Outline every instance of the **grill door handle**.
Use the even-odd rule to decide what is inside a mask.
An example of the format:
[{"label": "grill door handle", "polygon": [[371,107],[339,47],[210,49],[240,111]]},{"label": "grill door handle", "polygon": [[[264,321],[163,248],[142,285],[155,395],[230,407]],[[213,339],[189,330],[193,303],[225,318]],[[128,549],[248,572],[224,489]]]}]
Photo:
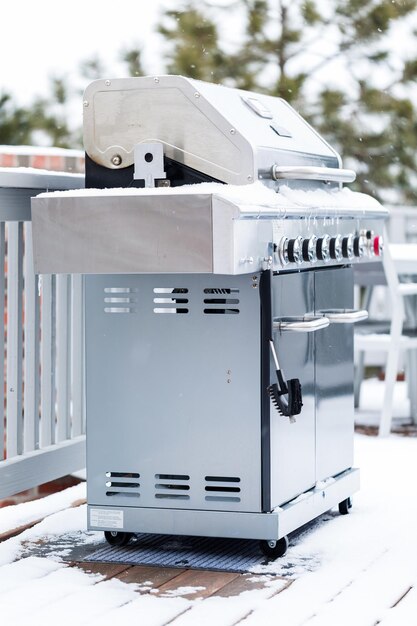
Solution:
[{"label": "grill door handle", "polygon": [[280,332],[285,332],[289,331],[294,332],[303,332],[301,333],[314,332],[323,329],[329,326],[330,322],[325,316],[321,315],[319,316],[298,317],[286,318],[275,318],[273,321],[273,329]]},{"label": "grill door handle", "polygon": [[364,310],[342,309],[335,309],[333,310],[325,310],[321,311],[322,315],[330,321],[330,324],[336,323],[340,323],[353,324],[362,321],[366,320],[368,317],[368,311]]},{"label": "grill door handle", "polygon": [[356,174],[353,170],[337,168],[310,166],[280,166],[275,164],[272,167],[271,173],[274,180],[284,179],[291,180],[314,180],[347,183],[353,182],[356,178]]}]

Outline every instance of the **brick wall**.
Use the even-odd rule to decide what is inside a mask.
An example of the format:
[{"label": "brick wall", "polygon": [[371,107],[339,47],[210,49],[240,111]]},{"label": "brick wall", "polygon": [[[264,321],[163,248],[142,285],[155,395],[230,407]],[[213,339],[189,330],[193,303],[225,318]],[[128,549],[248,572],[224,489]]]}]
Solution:
[{"label": "brick wall", "polygon": [[0,146],[0,167],[28,167],[53,171],[59,171],[73,173],[84,173],[84,156],[81,151],[47,148],[41,148],[22,146]]}]

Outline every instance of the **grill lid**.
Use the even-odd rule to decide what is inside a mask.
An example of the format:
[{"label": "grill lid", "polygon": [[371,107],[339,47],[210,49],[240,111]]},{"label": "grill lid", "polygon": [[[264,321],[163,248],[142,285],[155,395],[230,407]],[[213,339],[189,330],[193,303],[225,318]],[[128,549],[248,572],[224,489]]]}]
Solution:
[{"label": "grill lid", "polygon": [[112,170],[123,169],[133,165],[135,145],[142,143],[161,142],[166,157],[215,179],[230,184],[247,184],[259,179],[276,188],[273,173],[273,166],[306,166],[340,168],[341,162],[339,155],[289,104],[280,98],[234,89],[177,76],[161,76],[94,81],[87,87],[84,98],[84,141],[87,154],[97,164]]}]

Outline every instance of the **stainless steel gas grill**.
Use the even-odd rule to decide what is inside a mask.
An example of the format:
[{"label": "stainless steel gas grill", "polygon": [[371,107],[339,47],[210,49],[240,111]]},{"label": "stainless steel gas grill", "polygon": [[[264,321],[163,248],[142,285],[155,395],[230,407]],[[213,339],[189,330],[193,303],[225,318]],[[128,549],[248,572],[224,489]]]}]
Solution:
[{"label": "stainless steel gas grill", "polygon": [[382,251],[381,227],[386,211],[373,199],[341,187],[354,179],[354,172],[342,169],[340,157],[285,101],[172,76],[93,82],[85,93],[86,190],[38,195],[32,206],[35,266],[39,273],[85,273],[88,518],[89,529],[104,530],[109,543],[126,544],[132,533],[146,532],[260,539],[263,552],[274,557],[286,551],[288,533],[336,505],[347,514],[351,496],[359,487],[359,471],[353,467],[353,324],[367,315],[353,309],[352,265],[377,258]]}]

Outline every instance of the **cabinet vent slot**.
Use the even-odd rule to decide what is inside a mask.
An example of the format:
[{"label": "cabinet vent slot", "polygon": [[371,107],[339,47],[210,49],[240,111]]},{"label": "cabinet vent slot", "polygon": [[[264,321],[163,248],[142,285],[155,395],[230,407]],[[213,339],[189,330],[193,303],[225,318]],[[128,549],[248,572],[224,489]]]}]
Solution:
[{"label": "cabinet vent slot", "polygon": [[140,478],[140,474],[136,472],[109,471],[105,473],[106,479],[105,486],[107,490],[105,493],[107,497],[116,497],[137,498],[141,496],[139,491],[140,483],[136,480]]},{"label": "cabinet vent slot", "polygon": [[[240,311],[238,307],[240,301],[238,297],[236,297],[239,293],[239,289],[227,288],[204,288],[204,294],[209,295],[218,296],[216,297],[204,297],[204,314],[213,315],[228,315],[239,314]],[[219,296],[228,296],[230,295],[235,297],[218,297]]]},{"label": "cabinet vent slot", "polygon": [[188,492],[190,489],[188,482],[190,478],[189,475],[177,474],[155,474],[155,479],[161,482],[155,483],[155,498],[160,499],[189,500],[191,496],[183,492]]},{"label": "cabinet vent slot", "polygon": [[240,502],[241,500],[240,495],[241,489],[238,485],[241,481],[240,477],[210,476],[206,476],[205,479],[206,483],[205,490],[208,494],[204,497],[206,501],[231,502]]},{"label": "cabinet vent slot", "polygon": [[188,289],[186,288],[158,287],[153,289],[154,294],[158,294],[153,299],[154,304],[160,305],[153,309],[154,313],[159,314],[187,314],[190,309],[186,306],[189,302],[188,297],[184,297],[184,294],[188,294]]},{"label": "cabinet vent slot", "polygon": [[131,295],[137,291],[136,289],[128,287],[107,287],[103,289],[105,294],[104,299],[104,312],[112,314],[115,313],[136,313],[136,308],[137,299]]},{"label": "cabinet vent slot", "polygon": [[204,291],[205,294],[224,295],[234,294],[238,294],[239,293],[239,289],[233,288],[205,288]]},{"label": "cabinet vent slot", "polygon": [[129,472],[106,472],[106,477],[109,478],[115,477],[116,478],[137,478],[141,477],[139,473]]},{"label": "cabinet vent slot", "polygon": [[109,497],[117,496],[121,497],[132,498],[138,498],[140,497],[140,493],[138,492],[112,491],[106,491],[106,496]]}]

